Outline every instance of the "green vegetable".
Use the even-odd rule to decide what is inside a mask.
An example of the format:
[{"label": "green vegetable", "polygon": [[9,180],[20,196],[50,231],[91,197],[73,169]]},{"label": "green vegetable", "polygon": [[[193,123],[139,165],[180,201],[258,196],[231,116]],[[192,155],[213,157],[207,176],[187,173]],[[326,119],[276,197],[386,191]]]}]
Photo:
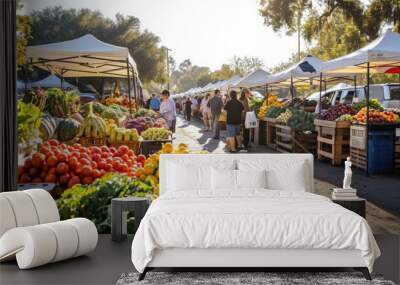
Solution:
[{"label": "green vegetable", "polygon": [[274,106],[273,106],[269,108],[265,115],[265,117],[272,118],[276,118],[281,114],[285,112],[285,108]]},{"label": "green vegetable", "polygon": [[[384,109],[381,103],[376,99],[371,99],[369,102],[370,109],[374,109],[379,111],[383,111]],[[366,101],[365,99],[359,102],[360,103],[353,104],[353,108],[358,112],[359,111],[364,107],[366,107]]]},{"label": "green vegetable", "polygon": [[154,198],[153,189],[152,187],[145,183],[131,178],[122,174],[108,174],[89,185],[82,185],[78,184],[69,189],[66,190],[57,201],[58,208],[60,213],[61,219],[67,219],[75,217],[85,217],[93,221],[98,229],[99,233],[110,233],[111,223],[110,210],[112,198],[131,196]]},{"label": "green vegetable", "polygon": [[303,131],[312,131],[315,129],[314,122],[316,115],[313,113],[306,112],[298,109],[293,109],[292,111],[292,115],[287,122],[287,125],[292,128]]},{"label": "green vegetable", "polygon": [[76,136],[79,130],[79,128],[81,124],[77,121],[75,119],[69,118],[61,121],[58,126],[57,132],[58,136],[58,140],[63,142],[71,140]]},{"label": "green vegetable", "polygon": [[41,125],[41,121],[42,113],[38,107],[31,103],[27,104],[20,100],[18,100],[17,105],[17,114],[18,136],[18,140],[21,144],[21,142],[27,142],[38,137],[39,135],[39,129]]}]

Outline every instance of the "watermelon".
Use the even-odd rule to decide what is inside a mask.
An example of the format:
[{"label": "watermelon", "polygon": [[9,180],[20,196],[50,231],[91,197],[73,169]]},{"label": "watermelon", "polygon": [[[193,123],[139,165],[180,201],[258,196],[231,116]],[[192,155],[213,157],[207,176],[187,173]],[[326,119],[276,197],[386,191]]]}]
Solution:
[{"label": "watermelon", "polygon": [[67,141],[71,140],[76,136],[78,132],[80,127],[80,123],[77,120],[70,118],[61,121],[59,125],[57,130],[58,138],[59,141]]},{"label": "watermelon", "polygon": [[41,125],[39,129],[40,131],[40,136],[43,140],[47,140],[53,138],[53,135],[54,137],[58,125],[58,121],[50,115],[49,114],[45,114],[42,118],[41,121]]}]

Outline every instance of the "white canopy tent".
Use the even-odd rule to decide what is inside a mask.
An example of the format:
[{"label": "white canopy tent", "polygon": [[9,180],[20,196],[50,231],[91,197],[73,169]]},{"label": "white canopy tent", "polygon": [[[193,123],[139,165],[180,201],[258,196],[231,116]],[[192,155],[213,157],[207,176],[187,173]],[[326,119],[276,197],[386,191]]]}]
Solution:
[{"label": "white canopy tent", "polygon": [[229,79],[224,82],[225,83],[220,86],[220,90],[223,92],[228,92],[228,91],[233,85],[241,80],[241,77],[237,75],[234,75]]},{"label": "white canopy tent", "polygon": [[41,87],[42,88],[58,88],[62,86],[63,89],[77,89],[77,87],[65,81],[61,82],[63,81],[60,78],[53,74],[52,74],[47,77],[41,80],[35,82],[29,83],[28,84],[28,89],[37,88]]},{"label": "white canopy tent", "polygon": [[311,55],[308,55],[295,64],[291,66],[283,71],[269,76],[266,83],[271,84],[278,83],[286,85],[291,85],[297,82],[301,82],[315,76],[318,76],[321,70],[323,63],[323,61]]},{"label": "white canopy tent", "polygon": [[133,78],[133,89],[135,93],[135,97],[141,93],[141,84],[138,75],[137,67],[135,62],[131,56],[127,47],[122,47],[106,43],[99,40],[89,33],[81,37],[67,41],[26,47],[26,55],[28,64],[41,68],[58,75],[62,78],[67,77],[104,77],[127,78],[128,82],[129,98],[131,98],[130,93],[131,78]]},{"label": "white canopy tent", "polygon": [[234,87],[241,88],[239,87],[246,88],[250,88],[264,86],[266,85],[269,74],[268,72],[262,69],[258,69],[254,71],[245,76],[240,80],[230,87]]},{"label": "white canopy tent", "polygon": [[384,73],[393,68],[400,68],[400,34],[394,32],[388,29],[384,34],[362,48],[354,52],[344,56],[325,62],[321,71],[326,74],[335,73],[351,74],[360,73],[366,73],[368,67],[370,73]]}]

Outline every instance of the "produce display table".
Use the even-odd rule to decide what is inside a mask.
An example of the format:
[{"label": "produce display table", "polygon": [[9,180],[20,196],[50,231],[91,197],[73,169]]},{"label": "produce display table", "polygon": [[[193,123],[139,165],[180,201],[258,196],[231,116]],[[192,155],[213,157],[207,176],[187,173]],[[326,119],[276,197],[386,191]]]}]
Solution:
[{"label": "produce display table", "polygon": [[259,122],[258,128],[255,130],[258,131],[258,140],[255,141],[260,145],[266,145],[266,122],[263,117],[263,119],[260,119]]},{"label": "produce display table", "polygon": [[276,144],[277,148],[276,148],[279,152],[286,153],[314,153],[316,149],[317,134],[314,132],[305,132],[297,130],[285,125],[275,124],[276,132]]},{"label": "produce display table", "polygon": [[106,145],[106,138],[96,138],[86,137],[82,137],[79,139],[79,143],[83,146],[87,147],[94,146],[102,146]]},{"label": "produce display table", "polygon": [[317,149],[318,159],[327,158],[331,160],[332,165],[341,165],[344,160],[350,155],[350,151],[349,147],[350,143],[350,129],[351,121],[332,121],[315,119],[314,122],[318,135],[317,140]]},{"label": "produce display table", "polygon": [[140,144],[140,153],[146,156],[148,156],[161,150],[164,143],[172,143],[172,139],[168,139],[164,140],[142,140]]},{"label": "produce display table", "polygon": [[133,150],[135,154],[136,155],[140,154],[140,141],[122,141],[120,142],[115,142],[111,143],[110,141],[109,146],[110,146],[114,147],[118,149],[120,146],[125,145],[129,147],[129,149]]},{"label": "produce display table", "polygon": [[122,241],[126,239],[127,235],[127,212],[134,212],[135,224],[135,233],[137,229],[149,206],[150,202],[147,198],[133,197],[127,197],[123,198],[116,198],[112,199],[111,206],[111,214],[112,224],[111,229],[112,241]]},{"label": "produce display table", "polygon": [[[387,173],[393,171],[393,169],[395,158],[395,130],[397,125],[395,124],[369,123],[368,138],[367,137],[367,132],[366,125],[360,124],[353,124],[350,128],[350,154],[351,160],[354,166],[364,170],[366,170],[368,164],[368,172],[372,174],[379,173]],[[368,163],[367,160],[367,138],[369,143],[368,152]]]}]

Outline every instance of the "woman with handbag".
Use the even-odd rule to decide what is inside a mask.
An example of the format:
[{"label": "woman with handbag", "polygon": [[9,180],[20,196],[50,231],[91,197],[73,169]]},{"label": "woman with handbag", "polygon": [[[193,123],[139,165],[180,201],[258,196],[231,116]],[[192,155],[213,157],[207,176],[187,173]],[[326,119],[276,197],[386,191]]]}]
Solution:
[{"label": "woman with handbag", "polygon": [[247,89],[243,89],[241,93],[240,100],[244,108],[244,110],[242,118],[242,125],[241,123],[243,138],[243,145],[244,149],[248,149],[250,146],[249,141],[250,143],[250,129],[246,128],[245,125],[246,113],[250,111],[249,102],[249,97],[252,96],[250,91]]}]

